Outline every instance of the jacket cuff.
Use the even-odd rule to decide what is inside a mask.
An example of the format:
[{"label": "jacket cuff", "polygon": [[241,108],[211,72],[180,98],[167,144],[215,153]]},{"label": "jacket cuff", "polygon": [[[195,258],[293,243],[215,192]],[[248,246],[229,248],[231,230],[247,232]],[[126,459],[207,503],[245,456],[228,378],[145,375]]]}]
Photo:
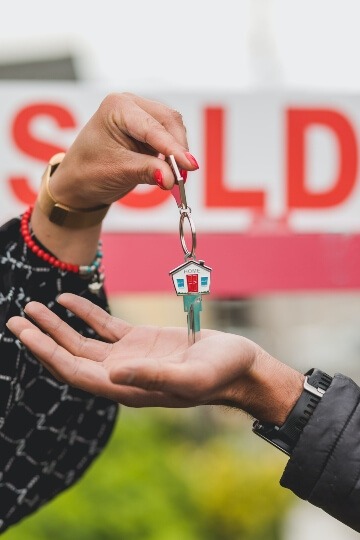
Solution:
[{"label": "jacket cuff", "polygon": [[360,519],[356,514],[358,514],[360,491],[360,458],[359,454],[360,412],[359,407],[360,389],[352,380],[340,374],[336,374],[329,388],[324,395],[304,429],[281,478],[280,483],[283,487],[289,488],[298,496],[323,509],[330,514],[358,530]]}]

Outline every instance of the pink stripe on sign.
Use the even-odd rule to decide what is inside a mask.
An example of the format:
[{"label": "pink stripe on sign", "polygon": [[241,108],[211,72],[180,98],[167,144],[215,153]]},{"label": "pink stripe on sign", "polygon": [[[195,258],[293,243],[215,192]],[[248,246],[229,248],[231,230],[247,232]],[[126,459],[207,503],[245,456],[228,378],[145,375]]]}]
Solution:
[{"label": "pink stripe on sign", "polygon": [[[243,297],[268,293],[290,291],[360,289],[360,234],[349,235],[339,234],[311,234],[245,235],[229,233],[198,235],[197,255],[213,268],[211,297]],[[163,292],[174,293],[172,281],[168,273],[184,261],[178,236],[174,234],[105,233],[103,237],[105,258],[104,262],[106,273],[106,288],[109,293]]]}]

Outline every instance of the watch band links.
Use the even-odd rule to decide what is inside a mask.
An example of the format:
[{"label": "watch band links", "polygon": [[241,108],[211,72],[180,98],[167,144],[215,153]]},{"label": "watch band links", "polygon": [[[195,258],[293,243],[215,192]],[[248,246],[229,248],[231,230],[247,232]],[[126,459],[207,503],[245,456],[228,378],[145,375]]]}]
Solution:
[{"label": "watch band links", "polygon": [[101,223],[109,209],[109,205],[100,205],[97,207],[89,209],[74,209],[56,201],[52,196],[50,190],[50,180],[52,175],[60,164],[65,155],[64,153],[60,153],[53,156],[50,160],[43,176],[40,190],[38,195],[37,202],[41,210],[49,219],[53,223],[60,226],[75,229],[87,228]]}]

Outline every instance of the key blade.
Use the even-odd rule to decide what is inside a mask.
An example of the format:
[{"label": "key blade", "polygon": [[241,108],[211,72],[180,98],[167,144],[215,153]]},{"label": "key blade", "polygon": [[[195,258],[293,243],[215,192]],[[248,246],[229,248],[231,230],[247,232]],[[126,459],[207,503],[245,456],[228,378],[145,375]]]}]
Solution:
[{"label": "key blade", "polygon": [[200,313],[202,310],[202,301],[201,294],[189,294],[183,296],[184,308],[185,312],[187,312],[188,339],[189,346],[193,345],[200,337]]},{"label": "key blade", "polygon": [[194,308],[193,303],[190,307],[187,318],[188,326],[188,345],[190,346],[194,344],[196,340],[195,321]]}]

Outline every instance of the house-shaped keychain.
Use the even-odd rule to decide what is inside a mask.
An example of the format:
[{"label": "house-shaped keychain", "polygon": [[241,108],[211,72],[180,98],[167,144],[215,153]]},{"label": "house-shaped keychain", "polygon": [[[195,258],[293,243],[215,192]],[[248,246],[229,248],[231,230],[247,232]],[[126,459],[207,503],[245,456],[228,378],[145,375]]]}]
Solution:
[{"label": "house-shaped keychain", "polygon": [[211,268],[205,265],[203,260],[198,261],[194,260],[189,260],[168,273],[172,276],[172,278],[176,293],[179,296],[188,295],[209,294],[210,290],[210,282]]}]

